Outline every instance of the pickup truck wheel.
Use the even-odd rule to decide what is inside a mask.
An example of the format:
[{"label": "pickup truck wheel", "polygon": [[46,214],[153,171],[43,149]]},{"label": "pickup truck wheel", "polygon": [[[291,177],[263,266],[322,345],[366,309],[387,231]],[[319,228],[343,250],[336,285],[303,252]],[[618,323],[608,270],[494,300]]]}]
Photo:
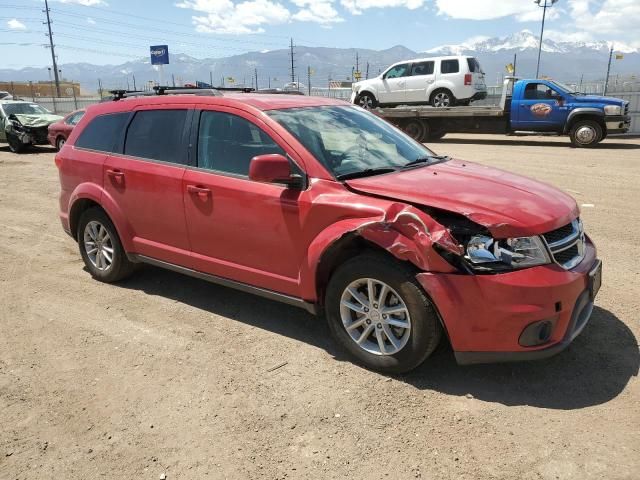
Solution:
[{"label": "pickup truck wheel", "polygon": [[415,119],[410,119],[403,124],[402,128],[405,133],[415,140],[419,142],[423,142],[427,129],[425,125],[421,120]]},{"label": "pickup truck wheel", "polygon": [[82,214],[79,222],[77,238],[81,255],[87,269],[94,278],[100,281],[109,283],[121,280],[130,275],[134,269],[134,265],[127,257],[113,223],[102,209],[95,207],[87,210]]},{"label": "pickup truck wheel", "polygon": [[451,92],[445,89],[441,89],[434,91],[430,99],[430,103],[433,107],[440,108],[449,107],[454,106],[456,101],[455,98]]},{"label": "pickup truck wheel", "polygon": [[14,153],[23,153],[27,146],[22,143],[17,137],[11,134],[7,133],[7,142],[9,146],[10,151]]},{"label": "pickup truck wheel", "polygon": [[431,132],[429,136],[429,140],[434,141],[436,141],[442,139],[446,134],[446,132],[444,131],[434,131],[436,132]]},{"label": "pickup truck wheel", "polygon": [[574,146],[579,148],[592,147],[601,141],[603,134],[603,130],[599,123],[592,120],[578,120],[572,127],[570,131],[570,138],[573,145]]},{"label": "pickup truck wheel", "polygon": [[368,92],[364,92],[358,96],[356,103],[361,107],[365,109],[373,109],[377,107],[378,103],[376,99],[372,94]]},{"label": "pickup truck wheel", "polygon": [[349,260],[337,269],[330,279],[327,289],[325,307],[328,324],[334,338],[352,357],[356,362],[367,368],[386,373],[402,373],[417,367],[434,351],[440,341],[442,330],[435,308],[415,279],[415,272],[407,266],[384,255],[373,253],[365,253]]}]

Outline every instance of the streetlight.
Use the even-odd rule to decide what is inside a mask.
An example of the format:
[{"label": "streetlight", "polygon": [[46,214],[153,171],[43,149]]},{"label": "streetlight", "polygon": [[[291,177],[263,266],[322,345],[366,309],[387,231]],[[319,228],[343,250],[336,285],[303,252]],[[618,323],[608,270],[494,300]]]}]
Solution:
[{"label": "streetlight", "polygon": [[543,8],[543,14],[541,30],[539,44],[539,48],[537,62],[536,74],[536,78],[540,77],[539,76],[539,71],[541,51],[543,36],[544,28],[546,13],[546,9],[549,8],[559,0],[533,0],[538,6]]}]

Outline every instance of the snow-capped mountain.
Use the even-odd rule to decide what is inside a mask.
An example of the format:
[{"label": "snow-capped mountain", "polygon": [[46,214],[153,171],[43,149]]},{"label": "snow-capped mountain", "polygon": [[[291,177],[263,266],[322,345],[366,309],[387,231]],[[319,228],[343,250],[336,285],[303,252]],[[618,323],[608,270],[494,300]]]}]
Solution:
[{"label": "snow-capped mountain", "polygon": [[[474,37],[460,44],[442,45],[429,49],[424,53],[442,55],[455,55],[483,53],[510,50],[523,51],[531,49],[538,50],[539,36],[528,30],[523,30],[508,36],[502,37]],[[611,44],[605,41],[591,42],[566,42],[556,41],[544,37],[541,51],[551,53],[570,53],[578,50],[609,51]],[[615,52],[626,53],[638,53],[638,49],[621,43],[614,43]]]}]

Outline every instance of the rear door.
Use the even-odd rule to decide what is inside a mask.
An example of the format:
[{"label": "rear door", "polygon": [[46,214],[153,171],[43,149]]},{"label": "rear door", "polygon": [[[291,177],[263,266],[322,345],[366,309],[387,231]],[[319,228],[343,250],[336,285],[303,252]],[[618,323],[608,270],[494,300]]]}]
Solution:
[{"label": "rear door", "polygon": [[411,103],[418,102],[428,102],[428,96],[427,92],[435,81],[435,62],[433,61],[414,62],[411,67],[410,75],[406,80],[406,101]]},{"label": "rear door", "polygon": [[185,220],[182,189],[182,181],[188,161],[188,133],[192,111],[183,105],[165,105],[140,108],[135,112],[126,130],[123,143],[104,162],[104,183],[105,191],[122,211],[133,233],[133,243],[136,253],[180,265],[189,265],[190,248]]},{"label": "rear door", "polygon": [[560,129],[564,126],[568,114],[568,110],[563,95],[557,91],[550,85],[543,81],[531,81],[526,84],[522,90],[522,97],[518,102],[519,106],[517,109],[517,123],[513,125],[514,129],[529,129],[544,131],[551,131]]},{"label": "rear door", "polygon": [[278,153],[286,155],[285,151],[266,130],[266,125],[248,113],[232,108],[219,107],[215,110],[203,110],[199,117],[198,138],[191,142],[197,147],[197,167],[188,169],[184,178],[183,187],[186,216],[193,256],[193,269],[214,275],[292,295],[299,296],[298,276],[305,247],[302,240],[299,199],[306,193],[282,185],[254,182],[248,178],[250,160],[257,155]]},{"label": "rear door", "polygon": [[381,89],[378,93],[380,103],[401,103],[406,101],[406,81],[410,74],[410,63],[403,63],[395,66],[389,69],[383,76]]}]

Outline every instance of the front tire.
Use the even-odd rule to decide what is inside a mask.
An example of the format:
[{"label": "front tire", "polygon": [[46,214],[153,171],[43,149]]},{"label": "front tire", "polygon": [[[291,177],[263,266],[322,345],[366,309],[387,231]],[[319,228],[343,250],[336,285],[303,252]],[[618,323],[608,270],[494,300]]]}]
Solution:
[{"label": "front tire", "polygon": [[364,109],[369,110],[376,108],[378,106],[378,102],[372,94],[368,92],[364,92],[358,96],[357,104]]},{"label": "front tire", "polygon": [[56,140],[56,147],[57,151],[60,151],[66,142],[66,139],[62,137],[58,137]]},{"label": "front tire", "polygon": [[26,149],[27,145],[23,144],[17,137],[11,134],[7,133],[7,142],[9,146],[10,152],[18,154],[24,152]]},{"label": "front tire", "polygon": [[594,146],[602,140],[603,136],[603,131],[602,127],[598,122],[591,120],[578,120],[571,128],[570,133],[570,137],[572,145],[577,148],[589,148]]},{"label": "front tire", "polygon": [[130,276],[134,269],[134,265],[127,257],[114,225],[104,211],[96,206],[85,211],[81,216],[78,227],[77,238],[81,255],[87,269],[94,278],[100,281],[109,283],[118,281]]},{"label": "front tire", "polygon": [[325,299],[325,311],[330,330],[337,343],[358,363],[367,368],[385,373],[402,373],[413,369],[422,363],[436,348],[441,338],[442,330],[435,308],[415,279],[415,272],[405,264],[378,253],[365,253],[349,260],[335,271],[329,282]]}]

